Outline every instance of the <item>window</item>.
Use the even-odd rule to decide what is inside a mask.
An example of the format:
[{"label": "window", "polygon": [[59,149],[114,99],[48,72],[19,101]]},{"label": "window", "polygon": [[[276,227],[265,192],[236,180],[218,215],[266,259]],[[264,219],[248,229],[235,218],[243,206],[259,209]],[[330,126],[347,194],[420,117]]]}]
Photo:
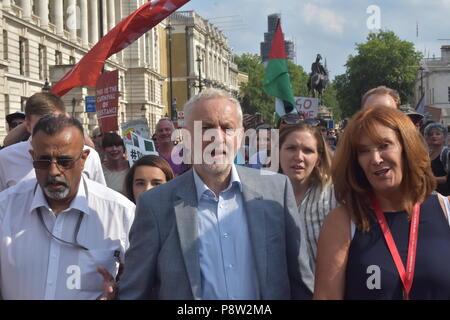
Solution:
[{"label": "window", "polygon": [[5,30],[3,30],[3,58],[4,60],[8,60],[8,32]]},{"label": "window", "polygon": [[45,46],[41,45],[39,45],[39,77],[40,79],[44,79],[48,78],[47,73],[47,50]]},{"label": "window", "polygon": [[27,67],[28,69],[27,56],[27,49],[28,43],[27,39],[20,37],[19,40],[19,61],[20,67],[19,65],[20,71],[20,75],[26,76],[27,74],[28,76]]},{"label": "window", "polygon": [[4,100],[5,108],[4,112],[5,110],[5,115],[11,114],[10,113],[10,105],[9,96],[8,94],[4,94]]},{"label": "window", "polygon": [[27,101],[27,97],[21,97],[21,111],[24,112],[25,112],[25,106]]},{"label": "window", "polygon": [[55,65],[61,65],[63,64],[62,57],[62,52],[61,52],[57,50],[55,52]]},{"label": "window", "polygon": [[125,93],[125,88],[124,77],[122,76],[120,76],[119,81],[120,95],[123,97]]},{"label": "window", "polygon": [[448,100],[450,103],[450,87],[448,87]]},{"label": "window", "polygon": [[155,101],[155,84],[154,80],[150,79],[149,80],[149,93],[150,101],[153,102]]},{"label": "window", "polygon": [[71,56],[69,58],[69,64],[71,65],[75,65],[76,64],[76,60],[75,57]]},{"label": "window", "polygon": [[149,33],[147,32],[144,37],[145,46],[144,61],[147,66],[147,68],[150,63],[149,59],[150,57],[150,40]]}]

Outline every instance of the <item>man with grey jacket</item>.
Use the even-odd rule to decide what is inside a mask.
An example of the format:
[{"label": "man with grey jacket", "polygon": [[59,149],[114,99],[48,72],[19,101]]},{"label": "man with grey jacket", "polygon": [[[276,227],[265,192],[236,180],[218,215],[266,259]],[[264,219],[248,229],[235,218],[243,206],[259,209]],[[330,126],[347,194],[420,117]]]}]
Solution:
[{"label": "man with grey jacket", "polygon": [[236,132],[242,132],[242,111],[238,101],[223,90],[207,89],[189,100],[184,108],[186,128],[184,143],[188,155],[193,161],[193,169],[171,181],[141,195],[138,201],[135,220],[130,233],[130,246],[125,257],[125,270],[118,287],[119,299],[218,299],[222,300],[293,299],[309,299],[311,294],[302,280],[302,265],[309,263],[300,259],[300,249],[301,239],[298,212],[291,186],[287,177],[280,175],[262,175],[260,171],[233,165],[233,161],[240,143],[240,135]]}]

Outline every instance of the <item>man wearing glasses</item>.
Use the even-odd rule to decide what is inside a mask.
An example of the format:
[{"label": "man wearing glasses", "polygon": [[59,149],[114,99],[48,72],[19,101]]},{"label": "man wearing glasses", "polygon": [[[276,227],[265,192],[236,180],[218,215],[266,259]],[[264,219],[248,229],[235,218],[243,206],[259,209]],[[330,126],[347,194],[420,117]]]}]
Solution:
[{"label": "man wearing glasses", "polygon": [[[31,148],[31,143],[32,137],[28,140],[23,142],[16,143],[5,148],[0,151],[0,192],[14,185],[23,180],[34,178],[35,174],[33,169],[31,156],[28,152]],[[66,113],[65,107],[61,98],[50,92],[40,92],[31,96],[27,101],[25,107],[25,112],[26,116],[25,121],[26,130],[31,134],[32,130],[40,118],[49,114],[57,115]],[[85,146],[85,149],[90,149],[90,155],[86,161],[85,168],[83,172],[87,177],[100,183],[106,185],[100,160],[98,153],[92,148]]]},{"label": "man wearing glasses", "polygon": [[36,178],[24,181],[0,194],[0,293],[4,299],[95,299],[101,296],[103,291],[103,277],[111,275],[116,278],[125,251],[128,247],[128,235],[134,216],[135,205],[118,193],[82,175],[83,168],[90,151],[83,148],[83,129],[78,120],[61,115],[44,117],[36,125],[33,131],[32,148],[31,153]]}]

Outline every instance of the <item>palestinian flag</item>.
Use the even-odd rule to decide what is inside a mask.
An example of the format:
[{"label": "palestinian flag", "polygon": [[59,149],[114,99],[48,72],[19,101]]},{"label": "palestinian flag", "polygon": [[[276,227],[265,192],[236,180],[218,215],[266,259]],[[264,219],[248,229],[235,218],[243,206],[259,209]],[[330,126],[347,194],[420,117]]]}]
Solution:
[{"label": "palestinian flag", "polygon": [[280,117],[295,110],[294,106],[295,103],[289,76],[286,54],[284,37],[281,28],[280,22],[279,20],[272,44],[269,60],[266,68],[263,86],[264,91],[269,95],[276,97],[276,113]]}]

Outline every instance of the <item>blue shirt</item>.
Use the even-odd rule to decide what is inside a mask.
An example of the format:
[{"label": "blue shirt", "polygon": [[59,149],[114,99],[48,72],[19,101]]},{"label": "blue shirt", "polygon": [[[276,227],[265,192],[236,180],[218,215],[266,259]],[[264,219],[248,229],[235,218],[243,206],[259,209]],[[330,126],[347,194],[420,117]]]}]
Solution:
[{"label": "blue shirt", "polygon": [[255,265],[250,238],[243,202],[242,191],[242,185],[234,165],[232,165],[231,177],[229,186],[216,197],[213,191],[203,182],[194,169],[194,179],[196,187],[198,203],[199,262],[201,271],[202,287],[202,299],[207,300],[217,299],[222,300],[255,300],[260,298]]}]

